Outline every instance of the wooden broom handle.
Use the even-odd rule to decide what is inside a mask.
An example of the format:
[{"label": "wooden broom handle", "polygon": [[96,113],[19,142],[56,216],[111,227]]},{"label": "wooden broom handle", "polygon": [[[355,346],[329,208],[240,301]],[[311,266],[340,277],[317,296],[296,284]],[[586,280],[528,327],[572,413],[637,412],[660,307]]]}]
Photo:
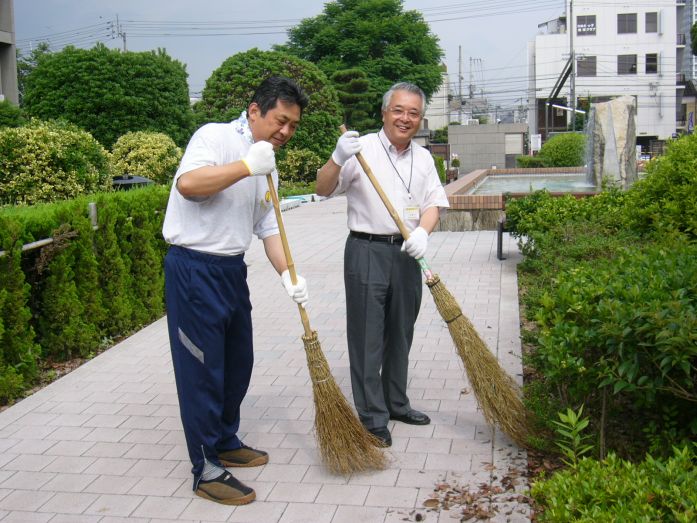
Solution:
[{"label": "wooden broom handle", "polygon": [[[409,238],[409,232],[405,225],[391,203],[389,199],[382,189],[380,185],[366,161],[359,151],[356,156],[361,166],[367,175],[370,181],[380,197],[388,212],[391,216],[405,241]],[[342,134],[348,131],[346,127],[343,123],[340,127]]]},{"label": "wooden broom handle", "polygon": [[[283,248],[288,268],[293,285],[297,284],[297,277],[284,226],[282,218],[278,196],[274,186],[272,175],[270,172],[267,176],[267,181],[276,216]],[[307,313],[303,305],[297,303],[306,337],[312,334]]]}]

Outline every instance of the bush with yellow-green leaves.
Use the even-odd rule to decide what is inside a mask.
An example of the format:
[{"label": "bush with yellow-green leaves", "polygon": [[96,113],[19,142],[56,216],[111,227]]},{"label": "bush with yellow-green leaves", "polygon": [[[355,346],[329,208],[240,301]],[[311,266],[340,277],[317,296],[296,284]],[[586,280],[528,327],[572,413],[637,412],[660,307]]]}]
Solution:
[{"label": "bush with yellow-green leaves", "polygon": [[112,162],[116,176],[131,175],[143,176],[161,184],[167,184],[172,180],[183,154],[181,150],[170,137],[163,133],[157,132],[138,131],[127,133],[118,138],[112,148]]},{"label": "bush with yellow-green leaves", "polygon": [[279,182],[281,189],[295,185],[308,185],[315,182],[317,170],[324,164],[324,160],[314,152],[308,149],[291,149],[286,151],[285,157],[278,161],[277,168],[279,175]]},{"label": "bush with yellow-green leaves", "polygon": [[0,205],[34,204],[69,199],[84,194],[107,190],[111,189],[112,177],[109,153],[88,133],[71,124],[48,122],[33,120],[29,125],[15,128],[0,128]]}]

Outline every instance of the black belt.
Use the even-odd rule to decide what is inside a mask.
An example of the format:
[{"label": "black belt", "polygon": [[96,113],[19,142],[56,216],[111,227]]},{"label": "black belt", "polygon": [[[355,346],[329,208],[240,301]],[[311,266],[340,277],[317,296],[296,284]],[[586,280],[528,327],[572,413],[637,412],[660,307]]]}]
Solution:
[{"label": "black belt", "polygon": [[396,235],[384,235],[365,233],[363,232],[351,231],[350,236],[357,238],[371,241],[384,242],[394,244],[402,244],[404,240],[402,236],[398,234]]}]

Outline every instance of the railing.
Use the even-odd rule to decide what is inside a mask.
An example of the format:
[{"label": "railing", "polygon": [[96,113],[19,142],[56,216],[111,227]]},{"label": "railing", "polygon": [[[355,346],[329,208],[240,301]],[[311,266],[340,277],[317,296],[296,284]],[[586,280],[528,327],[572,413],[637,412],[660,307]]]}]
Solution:
[{"label": "railing", "polygon": [[685,46],[686,44],[686,35],[683,33],[678,33],[676,36],[676,44],[679,46]]}]

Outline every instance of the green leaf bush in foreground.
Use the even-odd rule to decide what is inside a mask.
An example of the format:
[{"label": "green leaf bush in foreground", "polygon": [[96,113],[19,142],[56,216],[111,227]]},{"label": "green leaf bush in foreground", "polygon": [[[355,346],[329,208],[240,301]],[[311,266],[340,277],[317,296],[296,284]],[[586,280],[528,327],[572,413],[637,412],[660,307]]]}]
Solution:
[{"label": "green leaf bush in foreground", "polygon": [[118,138],[112,148],[112,160],[115,176],[134,175],[145,177],[161,184],[166,184],[171,182],[181,160],[183,152],[167,134],[155,132],[140,131],[127,133]]},{"label": "green leaf bush in foreground", "polygon": [[592,263],[581,264],[558,275],[554,287],[542,295],[535,317],[539,329],[536,349],[530,358],[538,372],[545,376],[546,384],[571,404],[591,401],[605,387],[609,394],[608,405],[626,413],[628,408],[641,409],[643,426],[661,414],[666,415],[665,405],[674,405],[672,421],[680,430],[676,438],[694,437],[697,432],[697,410],[693,408],[697,398],[697,251],[697,246],[677,239],[661,245],[650,244],[642,250],[628,249],[615,260],[596,260]]},{"label": "green leaf bush in foreground", "polygon": [[68,199],[84,194],[110,190],[112,181],[111,169],[108,153],[90,134],[72,125],[39,121],[34,120],[30,125],[16,128],[0,128],[0,205],[33,204]]},{"label": "green leaf bush in foreground", "polygon": [[602,462],[587,458],[582,459],[576,468],[557,472],[550,479],[536,482],[531,491],[537,503],[544,507],[543,511],[537,514],[538,521],[547,523],[660,522],[690,523],[697,520],[697,458],[694,445],[674,449],[673,456],[663,462],[648,456],[644,462],[635,464],[622,460],[612,453]]}]

